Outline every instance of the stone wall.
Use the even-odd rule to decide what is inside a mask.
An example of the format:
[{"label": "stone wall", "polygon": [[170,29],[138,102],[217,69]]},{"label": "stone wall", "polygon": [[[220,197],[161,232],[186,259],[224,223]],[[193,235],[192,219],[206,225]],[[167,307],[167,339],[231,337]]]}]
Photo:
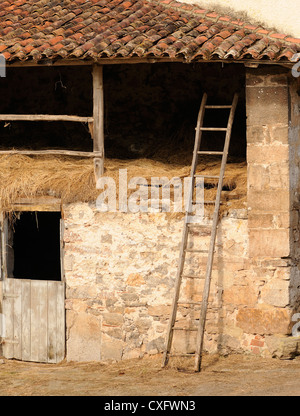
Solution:
[{"label": "stone wall", "polygon": [[[92,360],[123,359],[157,353],[163,351],[173,293],[182,229],[182,219],[170,219],[166,213],[147,214],[99,213],[92,204],[72,204],[65,208],[65,254],[67,329],[67,360]],[[210,351],[221,351],[244,350],[243,342],[248,343],[248,338],[244,337],[242,329],[237,327],[235,318],[239,307],[256,304],[258,287],[253,288],[248,268],[248,247],[246,210],[240,210],[223,219],[219,228],[213,273],[208,315],[205,348]],[[200,300],[203,281],[196,285],[192,282],[184,283],[182,295],[186,299]],[[195,347],[193,338],[182,333],[174,339],[174,349],[192,352]],[[188,271],[196,272],[205,269],[205,258],[191,255],[187,260]],[[191,320],[192,316],[199,317],[199,312],[190,313],[190,308],[180,308],[178,316],[179,325],[194,325]],[[200,248],[209,243],[209,235],[201,235],[194,233],[189,243]]]},{"label": "stone wall", "polygon": [[245,332],[256,333],[266,336],[266,342],[269,336],[283,336],[291,333],[292,317],[299,304],[298,252],[296,248],[298,231],[298,214],[294,207],[295,201],[299,200],[299,152],[299,97],[290,73],[282,68],[263,67],[255,70],[249,70],[246,79],[247,135],[248,191],[249,260],[253,271],[253,284],[260,286],[258,299],[254,308],[248,307],[238,313],[237,320]]}]

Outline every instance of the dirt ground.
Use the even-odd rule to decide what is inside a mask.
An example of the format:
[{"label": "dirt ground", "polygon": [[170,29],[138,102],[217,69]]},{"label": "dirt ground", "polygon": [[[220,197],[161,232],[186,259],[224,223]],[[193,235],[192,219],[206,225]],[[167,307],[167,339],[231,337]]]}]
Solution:
[{"label": "dirt ground", "polygon": [[137,359],[113,363],[99,363],[95,362],[79,363],[63,362],[59,364],[46,364],[22,362],[13,360],[0,360],[0,396],[137,396],[261,396],[300,396],[300,390],[299,382],[300,376],[300,357],[287,361],[275,359],[264,359],[257,357],[232,355],[228,357],[207,356],[203,358],[202,372],[198,373],[182,371],[181,366],[185,363],[177,361],[169,364],[167,368],[161,368],[161,357],[156,356],[142,359]]}]

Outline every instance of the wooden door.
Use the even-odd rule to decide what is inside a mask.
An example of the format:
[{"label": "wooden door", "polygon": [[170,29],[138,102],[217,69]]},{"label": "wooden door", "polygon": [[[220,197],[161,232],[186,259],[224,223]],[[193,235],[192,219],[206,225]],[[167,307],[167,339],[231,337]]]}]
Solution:
[{"label": "wooden door", "polygon": [[63,360],[65,355],[65,310],[64,306],[65,294],[64,282],[58,281],[47,281],[37,280],[8,278],[3,281],[3,313],[5,321],[5,333],[3,347],[3,354],[5,358],[13,358],[26,361],[30,361],[50,363],[57,363]]},{"label": "wooden door", "polygon": [[10,234],[7,218],[3,218],[0,222],[0,229],[1,235],[0,242],[1,254],[0,259],[2,286],[2,313],[4,320],[5,334],[2,333],[2,348],[4,357],[10,359],[12,358],[27,361],[51,363],[57,363],[63,360],[65,356],[65,289],[63,263],[63,233],[64,227],[63,220],[60,221],[60,243],[61,281],[51,280],[23,279],[10,277],[9,271],[11,267],[8,254],[11,249]]}]

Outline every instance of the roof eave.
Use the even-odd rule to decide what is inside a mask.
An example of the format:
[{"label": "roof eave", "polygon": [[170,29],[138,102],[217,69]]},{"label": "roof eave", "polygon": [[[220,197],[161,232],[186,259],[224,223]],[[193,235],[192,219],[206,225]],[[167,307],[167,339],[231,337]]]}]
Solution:
[{"label": "roof eave", "polygon": [[123,58],[119,57],[117,58],[99,58],[96,62],[95,60],[65,59],[51,60],[47,59],[39,61],[30,60],[20,61],[6,62],[7,67],[25,67],[58,66],[92,66],[96,64],[101,65],[128,64],[149,63],[147,64],[170,62],[187,63],[185,64],[194,63],[206,63],[243,64],[247,67],[256,67],[260,65],[281,65],[290,68],[295,64],[287,60],[266,60],[244,59],[217,59],[219,58],[211,59],[199,59],[190,61],[184,58],[171,58],[165,57],[161,58],[151,57],[139,57]]}]

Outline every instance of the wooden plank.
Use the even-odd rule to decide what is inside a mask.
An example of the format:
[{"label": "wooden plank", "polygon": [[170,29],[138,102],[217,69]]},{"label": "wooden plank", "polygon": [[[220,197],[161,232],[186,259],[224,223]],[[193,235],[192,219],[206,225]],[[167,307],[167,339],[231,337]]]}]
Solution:
[{"label": "wooden plank", "polygon": [[7,253],[8,233],[8,220],[7,216],[4,216],[2,224],[1,242],[1,246],[2,250],[1,252],[2,260],[2,279],[6,279],[7,277]]},{"label": "wooden plank", "polygon": [[59,115],[39,114],[0,114],[0,121],[62,121],[79,122],[88,123],[93,122],[93,117],[85,117],[69,115]]},{"label": "wooden plank", "polygon": [[64,261],[64,220],[62,219],[60,219],[60,257],[61,275],[61,280],[64,281],[65,281]]},{"label": "wooden plank", "polygon": [[6,359],[14,358],[14,349],[13,345],[14,337],[14,323],[13,319],[14,315],[14,279],[5,279],[3,282],[3,312],[5,319],[5,324],[6,330],[3,347],[3,354]]},{"label": "wooden plank", "polygon": [[22,284],[21,280],[17,279],[13,279],[14,281],[14,317],[13,315],[14,325],[13,329],[14,335],[13,339],[14,341],[13,347],[14,349],[14,359],[22,359],[22,335],[21,337],[22,329],[21,315],[22,311]]},{"label": "wooden plank", "polygon": [[99,65],[94,65],[93,68],[93,127],[93,151],[101,153],[101,156],[94,159],[94,167],[96,182],[103,175],[104,171],[104,105],[103,82],[103,67]]},{"label": "wooden plank", "polygon": [[29,205],[34,204],[42,205],[44,204],[49,205],[53,205],[59,209],[56,211],[60,211],[61,203],[61,199],[59,198],[54,197],[50,196],[41,196],[39,197],[32,197],[34,198],[24,197],[16,198],[15,201],[16,204],[25,204]]},{"label": "wooden plank", "polygon": [[[3,252],[3,222],[4,218],[3,213],[2,211],[0,214],[0,281],[3,280],[4,276],[3,275],[3,264],[2,260]],[[0,297],[1,295],[1,290],[0,292]]]},{"label": "wooden plank", "polygon": [[232,106],[230,105],[207,105],[206,104],[205,109],[231,109]]},{"label": "wooden plank", "polygon": [[65,356],[65,282],[55,282],[57,285],[57,330],[56,353],[56,362],[59,362],[63,360]]},{"label": "wooden plank", "polygon": [[48,320],[47,316],[48,312],[48,294],[47,281],[38,281],[39,285],[39,357],[38,362],[47,362],[48,360],[47,348],[48,342],[47,326]]},{"label": "wooden plank", "polygon": [[31,330],[30,326],[31,322],[31,280],[27,279],[21,279],[22,283],[22,306],[21,317],[22,333],[21,337],[22,351],[22,360],[26,361],[30,361],[31,357]]},{"label": "wooden plank", "polygon": [[48,336],[47,351],[47,361],[50,363],[57,363],[56,351],[57,353],[57,286],[58,288],[57,282],[53,281],[47,281],[48,290],[48,314],[47,312],[48,318],[48,331],[47,338]]},{"label": "wooden plank", "polygon": [[202,126],[201,131],[224,131],[224,132],[228,129],[224,127],[203,127]]},{"label": "wooden plank", "polygon": [[40,316],[39,293],[39,281],[31,280],[31,306],[30,325],[31,331],[30,329],[31,342],[30,340],[31,348],[31,352],[30,361],[39,361],[40,338],[39,331],[40,327],[39,326]]},{"label": "wooden plank", "polygon": [[18,198],[9,206],[12,210],[17,211],[38,211],[57,212],[61,212],[61,199],[52,197],[36,197],[32,198]]},{"label": "wooden plank", "polygon": [[92,152],[77,151],[65,150],[61,150],[53,149],[55,150],[48,149],[46,150],[2,150],[0,151],[0,155],[27,155],[31,156],[48,155],[62,155],[76,157],[101,157],[103,156],[103,152],[96,152],[98,151]]}]

